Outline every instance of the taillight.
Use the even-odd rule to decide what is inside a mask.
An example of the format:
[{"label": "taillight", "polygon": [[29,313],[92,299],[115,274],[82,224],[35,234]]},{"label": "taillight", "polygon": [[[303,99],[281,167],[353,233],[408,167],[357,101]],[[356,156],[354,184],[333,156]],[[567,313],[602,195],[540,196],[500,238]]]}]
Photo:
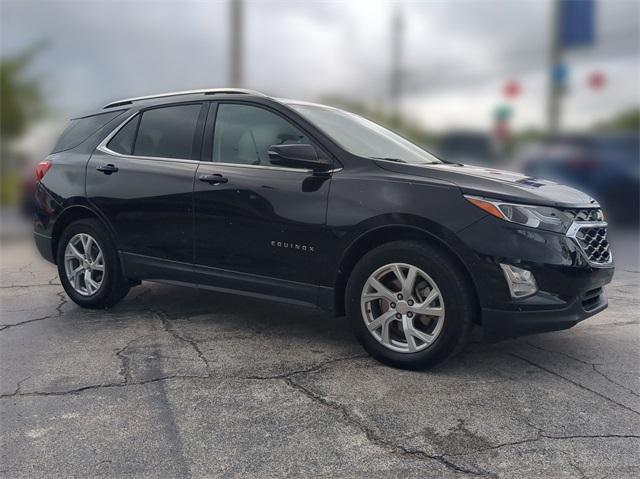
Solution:
[{"label": "taillight", "polygon": [[52,166],[52,161],[48,160],[39,163],[36,167],[35,171],[36,181],[41,181]]}]

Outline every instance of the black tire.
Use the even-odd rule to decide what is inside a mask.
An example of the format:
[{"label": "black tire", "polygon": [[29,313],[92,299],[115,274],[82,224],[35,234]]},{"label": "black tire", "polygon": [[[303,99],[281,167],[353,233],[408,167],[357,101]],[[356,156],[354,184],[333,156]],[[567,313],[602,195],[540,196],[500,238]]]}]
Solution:
[{"label": "black tire", "polygon": [[[474,317],[477,313],[475,295],[469,280],[465,273],[447,253],[425,242],[413,241],[396,241],[378,247],[366,254],[356,265],[350,276],[346,290],[346,306],[347,318],[354,333],[366,351],[373,357],[387,365],[404,369],[417,370],[433,367],[451,357],[462,349],[472,330]],[[377,340],[367,328],[361,309],[361,294],[370,275],[379,268],[392,263],[405,263],[418,267],[435,281],[442,295],[445,307],[445,314],[442,329],[434,342],[421,351],[415,352],[397,352],[386,347]]]},{"label": "black tire", "polygon": [[[111,307],[125,297],[130,288],[129,283],[123,275],[118,253],[108,232],[101,222],[95,219],[83,219],[70,224],[63,232],[58,242],[57,263],[59,278],[68,296],[77,304],[85,308],[94,309],[102,309]],[[104,259],[104,271],[101,285],[94,294],[86,296],[76,292],[68,278],[65,269],[65,250],[68,243],[77,233],[85,233],[90,235],[98,244],[103,253]]]}]

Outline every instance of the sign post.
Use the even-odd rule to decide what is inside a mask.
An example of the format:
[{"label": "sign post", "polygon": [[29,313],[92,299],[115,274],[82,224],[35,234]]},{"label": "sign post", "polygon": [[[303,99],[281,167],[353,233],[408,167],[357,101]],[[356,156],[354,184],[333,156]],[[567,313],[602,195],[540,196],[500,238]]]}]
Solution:
[{"label": "sign post", "polygon": [[552,4],[551,33],[550,66],[547,114],[548,130],[551,135],[559,133],[561,118],[562,97],[566,89],[568,69],[562,58],[562,54],[565,49],[588,46],[592,45],[595,41],[595,0],[554,0]]}]

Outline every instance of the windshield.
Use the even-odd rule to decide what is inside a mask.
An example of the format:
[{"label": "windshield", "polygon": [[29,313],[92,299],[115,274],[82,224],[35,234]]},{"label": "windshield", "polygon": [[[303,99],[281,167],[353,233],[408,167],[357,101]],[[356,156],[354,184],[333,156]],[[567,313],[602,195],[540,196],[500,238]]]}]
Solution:
[{"label": "windshield", "polygon": [[415,164],[424,164],[443,163],[439,159],[400,136],[375,123],[357,115],[331,107],[294,103],[287,104],[335,140],[342,148],[355,155],[375,159],[380,159]]}]

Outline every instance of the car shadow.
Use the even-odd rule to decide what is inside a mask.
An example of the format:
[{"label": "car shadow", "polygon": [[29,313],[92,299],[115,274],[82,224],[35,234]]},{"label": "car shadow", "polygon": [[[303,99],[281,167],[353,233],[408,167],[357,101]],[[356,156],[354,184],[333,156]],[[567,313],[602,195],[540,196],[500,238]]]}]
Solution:
[{"label": "car shadow", "polygon": [[[87,314],[99,315],[103,319],[116,319],[120,322],[133,322],[157,318],[169,321],[180,329],[188,330],[190,336],[202,342],[212,341],[222,336],[254,341],[261,336],[263,342],[274,341],[274,347],[289,347],[293,353],[299,345],[314,345],[316,351],[323,351],[334,358],[359,352],[366,355],[349,329],[345,317],[333,317],[319,309],[258,299],[237,295],[157,283],[146,282],[132,290],[123,301],[111,309]],[[507,357],[511,349],[517,346],[521,340],[508,340],[497,343],[483,342],[481,328],[475,328],[470,341],[462,352],[441,365],[426,371],[413,372],[413,374],[455,375],[468,373],[469,369],[477,370],[479,364],[496,363],[496,356]]]}]

